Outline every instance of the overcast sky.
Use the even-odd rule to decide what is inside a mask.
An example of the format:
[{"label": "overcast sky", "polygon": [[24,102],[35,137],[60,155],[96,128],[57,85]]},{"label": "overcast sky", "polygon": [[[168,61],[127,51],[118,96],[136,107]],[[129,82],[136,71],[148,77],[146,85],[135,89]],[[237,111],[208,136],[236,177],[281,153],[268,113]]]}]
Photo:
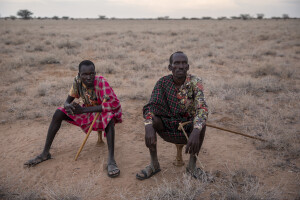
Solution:
[{"label": "overcast sky", "polygon": [[280,17],[284,14],[287,14],[291,17],[300,17],[300,0],[0,0],[0,13],[1,17],[16,15],[17,11],[21,9],[27,9],[34,13],[33,16],[40,17],[67,16],[77,18],[98,18],[99,15],[104,15],[109,18],[113,17],[120,18],[155,18],[163,16],[169,16],[170,18],[195,17],[200,18],[204,16],[216,17],[227,16],[225,17],[238,16],[241,14],[249,14],[255,18],[257,13],[264,13],[266,18],[275,16]]}]

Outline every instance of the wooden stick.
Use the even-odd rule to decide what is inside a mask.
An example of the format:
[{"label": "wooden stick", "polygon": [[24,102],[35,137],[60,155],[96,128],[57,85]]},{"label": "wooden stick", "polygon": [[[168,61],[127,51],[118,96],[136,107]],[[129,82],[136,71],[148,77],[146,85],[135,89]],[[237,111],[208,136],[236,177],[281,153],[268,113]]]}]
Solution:
[{"label": "wooden stick", "polygon": [[[188,136],[184,129],[183,125],[189,124],[185,122],[186,123],[179,123],[179,125],[178,129],[180,130],[180,128],[183,132],[188,142]],[[196,154],[195,155],[197,160],[200,166],[200,168],[203,172],[204,168],[201,162]]]},{"label": "wooden stick", "polygon": [[[221,127],[217,127],[217,126],[206,123],[207,128],[208,127],[211,127],[217,129],[225,131],[236,134],[244,136],[249,138],[256,139],[262,141],[264,141],[265,143],[266,140],[253,136],[238,132],[227,129]],[[193,121],[188,121],[180,124],[182,124],[182,126],[183,126],[192,122]]]},{"label": "wooden stick", "polygon": [[241,133],[227,129],[215,126],[216,125],[206,124],[206,126],[221,130],[229,132],[240,135],[250,138],[258,140],[263,141],[265,142],[266,140],[253,136],[242,133]]},{"label": "wooden stick", "polygon": [[[87,133],[85,138],[77,153],[75,157],[75,161],[76,161],[84,146],[92,130],[93,126],[100,114],[100,112],[98,112],[95,117],[88,131],[88,133]],[[103,101],[102,104],[106,102],[108,99],[109,98],[105,96]]]}]

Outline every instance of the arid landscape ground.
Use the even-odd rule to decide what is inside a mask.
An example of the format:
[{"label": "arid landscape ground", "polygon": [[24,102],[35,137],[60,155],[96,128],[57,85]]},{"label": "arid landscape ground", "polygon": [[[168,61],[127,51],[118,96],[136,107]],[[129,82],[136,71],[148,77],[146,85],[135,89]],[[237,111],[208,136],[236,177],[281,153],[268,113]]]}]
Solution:
[{"label": "arid landscape ground", "polygon": [[[0,199],[150,199],[300,199],[300,193],[300,61],[300,19],[278,20],[267,20],[0,20],[0,90],[1,94],[0,117]],[[191,179],[185,172],[185,167],[175,167],[172,163],[176,154],[176,146],[158,139],[158,154],[162,171],[148,180],[140,181],[135,178],[135,174],[149,164],[150,158],[148,151],[144,144],[144,127],[141,108],[146,104],[157,79],[170,73],[167,68],[169,55],[178,50],[184,51],[189,56],[190,72],[202,78],[204,83],[206,100],[210,110],[208,123],[238,131],[268,140],[262,142],[207,127],[206,136],[199,157],[205,168],[206,173],[201,180]],[[24,168],[23,163],[39,154],[42,150],[51,118],[56,108],[64,103],[80,62],[85,59],[90,59],[95,63],[98,74],[106,78],[121,101],[123,112],[123,123],[116,125],[115,157],[121,172],[120,177],[113,179],[109,178],[103,168],[107,158],[107,146],[96,147],[97,134],[93,131],[77,161],[73,160],[86,134],[77,127],[64,123],[54,141],[51,151],[53,159],[31,168]],[[189,156],[184,154],[184,160],[186,164]]]}]

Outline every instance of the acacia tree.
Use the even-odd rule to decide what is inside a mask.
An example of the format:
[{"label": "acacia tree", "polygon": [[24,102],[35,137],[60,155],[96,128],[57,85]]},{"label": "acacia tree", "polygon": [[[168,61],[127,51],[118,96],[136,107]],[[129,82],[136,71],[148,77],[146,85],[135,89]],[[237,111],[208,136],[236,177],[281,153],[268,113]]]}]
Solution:
[{"label": "acacia tree", "polygon": [[263,19],[264,18],[264,14],[257,14],[257,19]]},{"label": "acacia tree", "polygon": [[30,11],[26,9],[23,10],[19,10],[17,13],[18,17],[19,16],[23,19],[29,19],[32,17],[30,16],[34,14]]}]

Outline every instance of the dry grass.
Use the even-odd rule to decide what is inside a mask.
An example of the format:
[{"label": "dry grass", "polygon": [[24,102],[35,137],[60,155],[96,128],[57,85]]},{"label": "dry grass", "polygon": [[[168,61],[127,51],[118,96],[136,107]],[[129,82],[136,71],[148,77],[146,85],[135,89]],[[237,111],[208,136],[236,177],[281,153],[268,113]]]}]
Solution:
[{"label": "dry grass", "polygon": [[191,177],[187,175],[183,175],[182,177],[176,178],[178,179],[172,181],[168,180],[164,180],[155,187],[151,188],[149,191],[145,191],[147,194],[140,199],[153,200],[174,200],[178,199],[185,200],[197,199],[203,192],[207,184],[200,181],[192,179]]},{"label": "dry grass", "polygon": [[[148,100],[155,82],[162,76],[167,74],[168,59],[171,53],[178,50],[185,51],[189,58],[191,73],[202,77],[205,84],[205,93],[210,109],[210,119],[219,125],[241,131],[259,137],[267,139],[267,143],[255,142],[257,149],[271,152],[274,158],[279,159],[282,166],[288,168],[290,162],[300,157],[299,142],[300,106],[299,35],[300,29],[299,20],[276,21],[272,20],[253,20],[249,21],[229,20],[216,21],[206,20],[167,20],[133,21],[111,20],[39,21],[1,20],[0,42],[0,64],[1,101],[0,124],[29,119],[49,120],[57,106],[62,105],[65,100],[73,79],[77,72],[77,64],[84,59],[91,59],[96,65],[97,73],[106,77],[116,92],[123,105],[128,105],[135,101],[144,103]],[[215,191],[216,199],[276,199],[280,194],[273,196],[262,189],[261,180],[244,170],[237,170],[228,174]],[[145,192],[145,199],[196,199],[203,191],[203,184],[185,178],[171,183],[165,182],[152,189],[150,193]],[[77,194],[75,189],[60,190],[51,188],[47,191],[49,199],[81,199],[89,192]],[[24,193],[23,198],[39,199],[39,196],[29,196],[37,193]],[[5,189],[0,188],[0,197]],[[223,121],[224,116],[231,120]],[[296,165],[295,171],[300,170]],[[140,111],[141,107],[134,108]]]},{"label": "dry grass", "polygon": [[275,187],[270,190],[265,189],[263,185],[260,181],[255,175],[251,174],[245,169],[237,169],[239,170],[232,171],[228,173],[222,174],[217,174],[220,176],[214,186],[216,187],[215,191],[211,193],[211,199],[234,200],[263,200],[261,199],[275,200],[280,199],[281,194],[279,185]]}]

